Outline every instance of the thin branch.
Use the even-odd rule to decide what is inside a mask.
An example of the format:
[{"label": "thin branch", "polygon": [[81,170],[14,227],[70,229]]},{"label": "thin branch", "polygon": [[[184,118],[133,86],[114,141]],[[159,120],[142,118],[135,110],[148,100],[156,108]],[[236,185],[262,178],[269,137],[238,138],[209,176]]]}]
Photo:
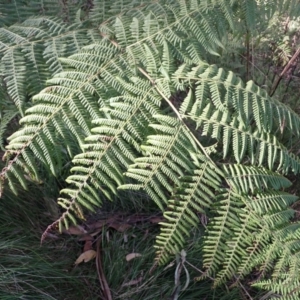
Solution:
[{"label": "thin branch", "polygon": [[139,71],[148,79],[155,88],[156,90],[160,95],[168,104],[181,122],[185,127],[188,132],[194,140],[199,147],[203,152],[208,159],[215,165],[215,164],[211,158],[207,153],[205,149],[199,141],[191,131],[176,108],[172,103],[157,86],[155,80],[154,81],[146,71],[139,67],[138,66]]},{"label": "thin branch", "polygon": [[98,276],[102,291],[103,291],[104,299],[102,300],[113,300],[110,289],[107,282],[103,269],[102,265],[101,256],[101,250],[100,246],[101,242],[101,236],[100,236],[97,242],[96,263]]},{"label": "thin branch", "polygon": [[298,49],[294,54],[281,73],[276,81],[272,90],[270,93],[270,97],[272,97],[276,90],[278,86],[284,75],[288,70],[294,62],[300,53],[300,48],[298,48]]},{"label": "thin branch", "polygon": [[238,280],[237,281],[240,286],[243,290],[250,300],[254,300],[253,299],[250,295],[246,289],[240,281],[241,280],[237,279],[237,278],[234,274],[234,278]]}]

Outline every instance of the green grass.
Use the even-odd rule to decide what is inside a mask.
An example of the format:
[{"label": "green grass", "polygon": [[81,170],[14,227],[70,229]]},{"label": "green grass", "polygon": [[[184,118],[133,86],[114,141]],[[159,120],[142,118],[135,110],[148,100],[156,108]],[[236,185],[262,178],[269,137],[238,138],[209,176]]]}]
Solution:
[{"label": "green grass", "polygon": [[[91,300],[104,299],[100,286],[96,264],[96,260],[74,266],[75,259],[82,253],[84,242],[78,241],[78,237],[55,233],[46,239],[44,243],[40,245],[41,234],[58,213],[55,201],[57,189],[53,183],[53,195],[44,195],[44,190],[42,186],[32,186],[29,192],[20,192],[20,196],[15,196],[7,190],[0,203],[0,300],[22,299]],[[149,273],[154,261],[155,253],[154,245],[156,236],[159,231],[159,226],[146,221],[134,223],[126,232],[120,232],[111,228],[105,228],[96,236],[93,245],[95,251],[97,242],[100,238],[102,265],[113,299],[134,300],[174,300],[179,299],[188,300],[196,299],[217,300],[242,299],[240,287],[212,289],[212,281],[193,282],[193,278],[200,275],[196,268],[201,269],[200,244],[195,246],[201,239],[202,232],[198,230],[193,231],[185,249],[187,253],[186,259],[191,265],[185,264],[190,276],[189,287],[184,291],[180,290],[177,296],[174,292],[176,288],[174,279],[176,267],[178,262],[174,259],[169,266],[158,266],[153,273]],[[94,222],[101,218],[114,215],[114,212],[121,212],[129,216],[138,212],[154,215],[158,212],[143,194],[136,194],[131,193],[122,195],[122,198],[112,203],[105,203],[102,209],[89,218],[88,222]],[[128,261],[124,258],[130,253],[140,253],[141,256]],[[186,274],[182,270],[180,278],[181,290],[187,279]],[[138,283],[133,282],[142,277]],[[45,190],[49,191],[49,186]]]},{"label": "green grass", "polygon": [[41,234],[45,227],[50,221],[49,215],[41,190],[37,187],[33,187],[30,192],[23,193],[18,196],[12,195],[7,191],[0,202],[0,299],[7,300],[22,299],[97,299],[93,293],[97,284],[97,279],[91,271],[90,274],[72,273],[73,264],[76,257],[76,252],[80,251],[80,245],[74,244],[74,239],[64,236],[59,237],[56,239],[46,241],[44,245],[40,246],[40,240]]}]

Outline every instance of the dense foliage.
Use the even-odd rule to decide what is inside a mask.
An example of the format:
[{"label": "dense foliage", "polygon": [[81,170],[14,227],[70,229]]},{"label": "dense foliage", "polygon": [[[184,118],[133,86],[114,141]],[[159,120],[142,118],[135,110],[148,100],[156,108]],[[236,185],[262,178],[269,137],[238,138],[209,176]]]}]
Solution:
[{"label": "dense foliage", "polygon": [[[102,1],[98,0],[57,5],[53,2],[7,1],[0,5],[1,16],[0,41],[0,91],[2,147],[6,164],[1,173],[1,192],[27,190],[33,185],[43,186],[52,192],[50,182],[61,187],[58,202],[64,213],[43,232],[42,241],[53,229],[63,230],[83,219],[88,210],[93,211],[110,201],[131,201],[123,195],[142,191],[146,204],[151,198],[151,210],[160,210],[164,217],[155,241],[156,254],[154,266],[165,265],[177,256],[177,273],[180,266],[188,273],[185,264],[185,253],[192,254],[199,271],[195,280],[212,280],[211,286],[217,289],[223,285],[229,285],[235,293],[237,285],[245,294],[261,295],[258,290],[265,291],[264,299],[298,299],[300,252],[300,226],[293,207],[298,199],[291,189],[291,182],[300,171],[299,145],[300,129],[300,117],[298,113],[298,34],[300,5],[296,1],[214,0]],[[185,288],[177,284],[173,300]],[[198,231],[202,232],[190,244],[186,241]],[[189,245],[189,250],[181,251]]]}]

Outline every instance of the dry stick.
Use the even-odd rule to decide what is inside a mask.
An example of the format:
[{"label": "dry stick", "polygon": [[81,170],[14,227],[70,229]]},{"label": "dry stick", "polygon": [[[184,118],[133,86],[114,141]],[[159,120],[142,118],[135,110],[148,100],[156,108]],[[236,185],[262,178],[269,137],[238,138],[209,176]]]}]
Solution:
[{"label": "dry stick", "polygon": [[190,263],[186,260],[185,262],[190,266],[200,273],[203,275],[201,276],[204,276],[212,280],[213,281],[215,281],[215,279],[207,275],[206,272],[203,271],[198,268]]},{"label": "dry stick", "polygon": [[155,88],[156,90],[160,95],[168,104],[181,122],[184,124],[186,129],[191,135],[194,140],[199,147],[210,161],[213,162],[209,155],[207,154],[205,149],[191,131],[185,123],[179,112],[178,112],[176,108],[172,103],[163,93],[157,86],[155,80],[154,81],[146,71],[139,67],[138,66],[139,71],[148,79]]},{"label": "dry stick", "polygon": [[248,30],[247,31],[245,39],[246,49],[247,49],[246,52],[246,81],[250,80],[249,79],[249,72],[250,56],[250,44],[249,46],[250,40],[249,42],[250,38],[250,34]]},{"label": "dry stick", "polygon": [[107,282],[103,269],[101,259],[101,251],[100,246],[101,240],[101,236],[100,236],[97,242],[97,246],[96,263],[98,276],[101,287],[103,291],[104,297],[105,297],[104,300],[113,300],[110,289]]},{"label": "dry stick", "polygon": [[250,300],[254,300],[253,299],[248,292],[241,282],[239,281],[235,275],[234,274],[234,278],[238,281],[238,283],[245,293],[249,298]]},{"label": "dry stick", "polygon": [[270,93],[270,97],[272,97],[276,90],[280,82],[283,77],[283,76],[288,70],[293,63],[296,59],[297,57],[300,53],[300,48],[298,48],[298,49],[294,54],[281,73],[276,81],[272,90]]},{"label": "dry stick", "polygon": [[289,15],[284,23],[285,28],[284,26],[285,30],[284,28],[284,34],[286,34],[290,20],[290,19]]}]

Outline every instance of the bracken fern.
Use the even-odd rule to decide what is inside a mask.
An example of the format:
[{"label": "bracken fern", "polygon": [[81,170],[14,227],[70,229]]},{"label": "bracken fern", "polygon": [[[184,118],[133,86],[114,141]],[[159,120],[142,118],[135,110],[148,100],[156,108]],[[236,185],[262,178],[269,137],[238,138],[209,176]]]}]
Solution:
[{"label": "bracken fern", "polygon": [[[156,239],[156,263],[165,264],[185,247],[185,241],[192,228],[200,225],[199,214],[208,216],[209,220],[204,237],[199,241],[204,272],[198,279],[214,277],[214,287],[232,279],[237,283],[255,269],[260,273],[254,286],[272,291],[286,297],[281,299],[297,299],[299,292],[295,287],[298,283],[299,224],[291,222],[295,212],[290,207],[298,198],[283,191],[292,183],[282,175],[292,172],[297,175],[300,170],[300,159],[286,143],[296,141],[300,134],[300,116],[287,106],[269,95],[266,90],[251,81],[245,82],[222,62],[222,54],[236,49],[226,47],[242,34],[253,34],[257,29],[254,16],[263,20],[262,14],[272,16],[275,12],[283,14],[292,7],[291,12],[298,8],[293,1],[232,1],[160,0],[155,1],[95,1],[91,7],[86,3],[78,3],[77,10],[57,10],[48,4],[39,12],[29,5],[12,18],[8,18],[13,4],[1,4],[4,16],[0,30],[0,76],[3,83],[0,87],[1,103],[6,113],[1,119],[0,133],[4,134],[6,126],[19,111],[21,128],[8,137],[5,156],[7,164],[1,173],[1,192],[7,183],[16,192],[15,184],[21,184],[25,190],[29,181],[43,182],[46,176],[57,176],[68,169],[65,186],[61,191],[58,203],[65,210],[59,219],[47,228],[46,233],[57,225],[60,230],[84,216],[85,209],[93,210],[122,190],[143,190],[157,205],[164,215],[160,233]],[[70,16],[74,17],[75,22],[68,23]],[[28,17],[29,10],[37,16]]]}]

